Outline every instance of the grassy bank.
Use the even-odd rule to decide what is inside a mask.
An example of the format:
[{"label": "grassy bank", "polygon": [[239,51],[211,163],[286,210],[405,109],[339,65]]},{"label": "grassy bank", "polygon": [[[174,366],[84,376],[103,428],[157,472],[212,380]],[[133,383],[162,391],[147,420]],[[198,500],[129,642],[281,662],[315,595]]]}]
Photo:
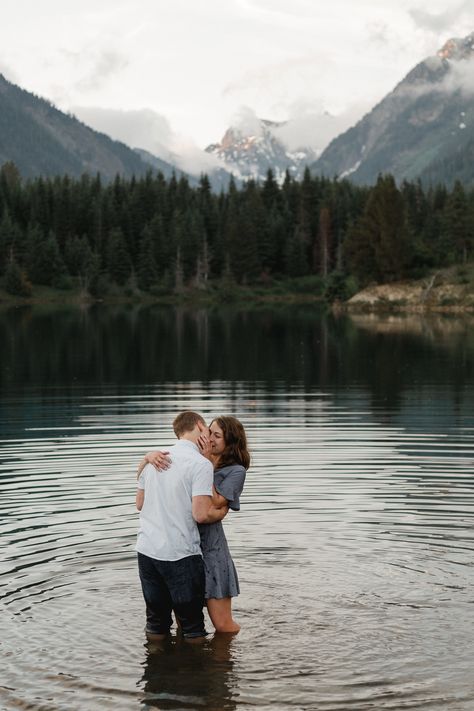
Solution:
[{"label": "grassy bank", "polygon": [[72,283],[71,288],[61,289],[45,286],[33,285],[31,295],[27,297],[17,296],[6,292],[0,283],[0,304],[9,306],[44,304],[59,304],[82,305],[98,303],[107,304],[135,303],[171,305],[191,305],[210,306],[222,304],[246,305],[255,303],[270,304],[289,304],[316,303],[324,301],[328,283],[319,277],[313,276],[292,279],[280,280],[265,284],[248,286],[240,285],[230,281],[209,282],[205,288],[184,288],[179,291],[156,290],[154,293],[128,287],[120,289],[113,284],[99,296],[91,296]]}]

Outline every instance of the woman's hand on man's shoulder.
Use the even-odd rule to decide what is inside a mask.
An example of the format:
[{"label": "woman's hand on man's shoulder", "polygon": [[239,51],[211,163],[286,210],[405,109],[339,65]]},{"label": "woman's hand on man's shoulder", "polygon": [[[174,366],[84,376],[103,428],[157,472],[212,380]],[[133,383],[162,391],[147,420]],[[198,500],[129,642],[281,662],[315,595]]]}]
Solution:
[{"label": "woman's hand on man's shoulder", "polygon": [[169,456],[169,451],[159,450],[155,451],[148,452],[145,456],[146,461],[151,464],[159,471],[163,471],[169,468],[171,464],[171,459]]}]

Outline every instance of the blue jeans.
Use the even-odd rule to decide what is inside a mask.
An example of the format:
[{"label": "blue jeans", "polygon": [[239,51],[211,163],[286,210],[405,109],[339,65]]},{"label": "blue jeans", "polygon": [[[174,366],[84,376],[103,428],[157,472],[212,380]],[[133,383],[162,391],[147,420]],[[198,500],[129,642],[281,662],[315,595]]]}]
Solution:
[{"label": "blue jeans", "polygon": [[165,634],[169,633],[172,622],[171,612],[174,611],[177,620],[181,626],[183,637],[201,637],[207,634],[204,625],[203,607],[204,603],[204,569],[201,555],[194,555],[175,561],[159,561],[138,552],[138,564],[140,580],[146,605],[146,631],[153,634]]}]

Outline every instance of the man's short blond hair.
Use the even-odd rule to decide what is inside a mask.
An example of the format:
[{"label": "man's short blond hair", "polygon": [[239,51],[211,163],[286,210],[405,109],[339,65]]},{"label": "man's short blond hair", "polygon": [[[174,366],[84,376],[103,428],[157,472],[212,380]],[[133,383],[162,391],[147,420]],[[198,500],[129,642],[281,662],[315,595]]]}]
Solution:
[{"label": "man's short blond hair", "polygon": [[201,423],[206,426],[204,419],[200,414],[192,411],[183,411],[173,420],[173,429],[177,438],[180,438],[184,434],[193,430],[198,423]]}]

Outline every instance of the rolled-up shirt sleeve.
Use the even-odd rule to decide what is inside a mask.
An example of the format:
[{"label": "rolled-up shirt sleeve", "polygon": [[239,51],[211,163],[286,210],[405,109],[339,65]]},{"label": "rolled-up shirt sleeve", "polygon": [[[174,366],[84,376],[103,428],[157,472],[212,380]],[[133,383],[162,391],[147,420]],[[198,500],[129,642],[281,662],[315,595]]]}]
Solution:
[{"label": "rolled-up shirt sleeve", "polygon": [[196,471],[193,477],[192,484],[192,496],[212,496],[213,475],[214,475],[212,464],[208,461],[204,461]]}]

